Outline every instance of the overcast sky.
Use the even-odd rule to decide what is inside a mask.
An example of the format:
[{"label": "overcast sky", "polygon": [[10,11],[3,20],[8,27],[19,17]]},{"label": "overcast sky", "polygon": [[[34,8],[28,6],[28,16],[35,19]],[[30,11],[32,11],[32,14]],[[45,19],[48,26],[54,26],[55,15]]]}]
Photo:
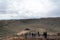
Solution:
[{"label": "overcast sky", "polygon": [[60,17],[60,0],[0,0],[0,20],[13,19],[23,19],[36,18],[49,17]]}]

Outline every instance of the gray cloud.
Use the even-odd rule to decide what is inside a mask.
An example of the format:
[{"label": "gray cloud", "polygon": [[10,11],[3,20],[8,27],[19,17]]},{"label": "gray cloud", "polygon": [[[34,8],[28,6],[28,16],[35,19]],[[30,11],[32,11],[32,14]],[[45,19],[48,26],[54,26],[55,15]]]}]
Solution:
[{"label": "gray cloud", "polygon": [[50,1],[53,2],[51,3],[57,7],[52,11],[49,12],[48,16],[59,17],[60,17],[60,0],[54,0]]},{"label": "gray cloud", "polygon": [[[0,19],[24,19],[27,18],[25,19],[31,18],[35,18],[48,17],[60,17],[60,0],[0,0],[1,1],[0,4],[0,16],[1,14]],[[6,13],[7,14],[2,14],[2,13]],[[5,15],[5,16],[4,17],[4,15]]]},{"label": "gray cloud", "polygon": [[7,1],[5,0],[0,0],[0,13],[6,13],[7,3]]}]

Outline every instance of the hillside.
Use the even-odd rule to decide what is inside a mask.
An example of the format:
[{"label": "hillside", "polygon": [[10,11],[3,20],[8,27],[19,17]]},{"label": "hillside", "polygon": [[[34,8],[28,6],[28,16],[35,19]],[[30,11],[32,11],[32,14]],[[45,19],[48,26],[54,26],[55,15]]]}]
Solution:
[{"label": "hillside", "polygon": [[49,32],[60,32],[60,18],[42,18],[40,19],[30,19],[18,20],[1,20],[0,23],[0,36],[5,36],[15,34],[21,31],[22,30],[24,30],[26,28],[30,28],[32,30],[42,32],[47,30]]}]

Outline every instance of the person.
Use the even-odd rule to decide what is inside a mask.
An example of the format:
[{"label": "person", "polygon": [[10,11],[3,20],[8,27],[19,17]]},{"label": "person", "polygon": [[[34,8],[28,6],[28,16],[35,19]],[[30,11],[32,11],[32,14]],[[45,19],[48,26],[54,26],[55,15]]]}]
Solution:
[{"label": "person", "polygon": [[40,33],[38,31],[38,36],[40,36]]},{"label": "person", "polygon": [[44,32],[43,34],[44,38],[47,38],[47,32]]},{"label": "person", "polygon": [[32,34],[32,38],[34,36],[33,32]]},{"label": "person", "polygon": [[37,35],[34,33],[32,33],[32,37],[35,37]]}]

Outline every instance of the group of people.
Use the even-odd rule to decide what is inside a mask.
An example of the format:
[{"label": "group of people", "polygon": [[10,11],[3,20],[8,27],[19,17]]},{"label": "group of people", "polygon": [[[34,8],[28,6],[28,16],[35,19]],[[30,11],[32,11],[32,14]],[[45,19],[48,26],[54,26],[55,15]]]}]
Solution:
[{"label": "group of people", "polygon": [[[26,33],[25,36],[26,38],[29,34],[29,36],[36,37],[36,36],[40,37],[42,35],[38,32],[36,33]],[[47,38],[47,32],[43,32],[42,36],[45,38]]]}]

